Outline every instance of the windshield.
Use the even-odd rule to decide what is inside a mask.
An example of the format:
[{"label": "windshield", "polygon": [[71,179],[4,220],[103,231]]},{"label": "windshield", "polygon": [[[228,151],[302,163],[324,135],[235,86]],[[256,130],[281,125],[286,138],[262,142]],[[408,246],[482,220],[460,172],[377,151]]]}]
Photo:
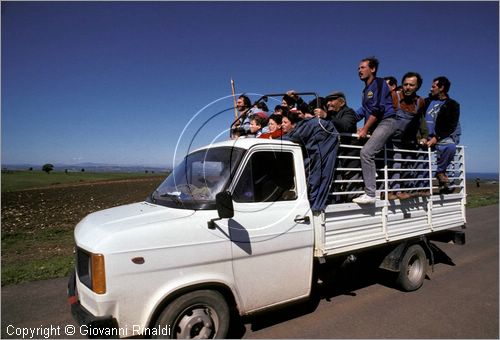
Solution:
[{"label": "windshield", "polygon": [[225,188],[241,158],[245,149],[230,147],[218,147],[198,151],[188,155],[172,172],[158,188],[151,194],[151,201],[154,203],[171,207],[190,209],[215,209],[215,196]]}]

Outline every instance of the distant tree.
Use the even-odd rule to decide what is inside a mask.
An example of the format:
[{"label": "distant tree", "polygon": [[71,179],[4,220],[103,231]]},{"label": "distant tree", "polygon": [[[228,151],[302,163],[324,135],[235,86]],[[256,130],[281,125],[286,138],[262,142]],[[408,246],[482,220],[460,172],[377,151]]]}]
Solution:
[{"label": "distant tree", "polygon": [[45,173],[49,174],[51,170],[52,172],[54,169],[54,165],[53,165],[49,163],[42,165],[42,171],[47,172]]},{"label": "distant tree", "polygon": [[33,171],[33,167],[31,167],[30,166],[29,171]]},{"label": "distant tree", "polygon": [[65,174],[69,173],[68,172],[68,169],[65,169]]},{"label": "distant tree", "polygon": [[81,172],[85,172],[85,169],[83,168],[82,167]]},{"label": "distant tree", "polygon": [[148,170],[145,170],[145,173],[148,174]]}]

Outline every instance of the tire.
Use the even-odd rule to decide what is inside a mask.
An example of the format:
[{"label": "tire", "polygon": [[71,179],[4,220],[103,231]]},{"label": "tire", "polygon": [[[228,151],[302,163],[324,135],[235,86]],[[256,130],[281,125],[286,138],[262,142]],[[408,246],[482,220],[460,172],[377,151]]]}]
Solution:
[{"label": "tire", "polygon": [[155,325],[155,328],[168,329],[168,334],[160,334],[152,338],[225,338],[228,331],[230,319],[230,313],[229,308],[224,298],[219,292],[210,290],[200,290],[188,293],[180,297],[169,303],[160,315]]},{"label": "tire", "polygon": [[418,289],[422,286],[427,273],[428,261],[424,250],[419,244],[414,244],[407,249],[400,263],[400,270],[396,282],[399,287],[404,291],[414,291]]}]

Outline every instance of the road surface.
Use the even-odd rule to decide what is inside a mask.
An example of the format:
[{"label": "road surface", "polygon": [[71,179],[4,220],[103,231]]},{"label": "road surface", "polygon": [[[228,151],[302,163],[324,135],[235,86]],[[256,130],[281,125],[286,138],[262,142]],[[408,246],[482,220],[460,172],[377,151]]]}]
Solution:
[{"label": "road surface", "polygon": [[[314,299],[308,303],[295,305],[256,316],[235,323],[230,333],[231,337],[256,338],[471,338],[499,338],[499,242],[499,206],[495,205],[467,210],[466,246],[435,243],[451,260],[453,264],[440,263],[436,265],[421,289],[411,293],[404,293],[390,287],[383,278],[358,272],[350,273],[348,278],[342,278],[338,281],[325,283],[319,290],[320,299]],[[22,331],[39,332],[37,338],[45,338],[46,333],[51,338],[84,338],[71,317],[69,307],[66,303],[66,279],[55,279],[4,287],[2,289],[2,338],[22,338]],[[73,326],[77,333],[71,336],[65,332],[72,332]],[[29,333],[25,338],[31,338]]]}]

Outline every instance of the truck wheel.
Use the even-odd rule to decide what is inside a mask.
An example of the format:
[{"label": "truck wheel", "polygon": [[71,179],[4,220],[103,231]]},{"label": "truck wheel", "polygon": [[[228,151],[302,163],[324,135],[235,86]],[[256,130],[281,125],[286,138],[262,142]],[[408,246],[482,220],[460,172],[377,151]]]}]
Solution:
[{"label": "truck wheel", "polygon": [[168,334],[160,334],[153,338],[181,338],[185,339],[196,338],[225,338],[228,332],[230,316],[229,308],[223,296],[218,292],[210,290],[201,290],[188,293],[176,299],[165,308],[159,317],[154,328],[166,329]]},{"label": "truck wheel", "polygon": [[428,264],[425,252],[421,246],[417,244],[414,244],[407,249],[400,263],[400,270],[396,282],[401,289],[405,291],[413,291],[419,289],[422,285],[426,276]]}]

